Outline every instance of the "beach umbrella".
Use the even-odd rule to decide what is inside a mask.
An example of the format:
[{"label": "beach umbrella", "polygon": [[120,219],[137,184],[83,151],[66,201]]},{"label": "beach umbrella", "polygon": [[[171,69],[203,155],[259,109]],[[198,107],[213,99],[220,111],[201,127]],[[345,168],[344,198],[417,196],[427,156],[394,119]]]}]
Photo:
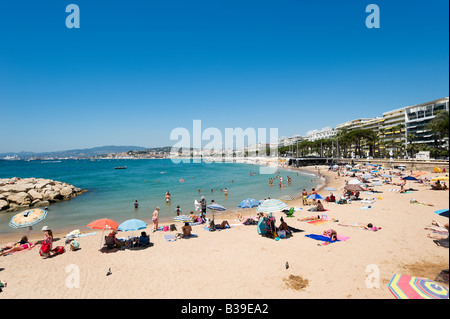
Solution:
[{"label": "beach umbrella", "polygon": [[237,206],[240,208],[245,208],[250,209],[259,206],[261,203],[261,201],[252,198],[248,198],[244,200]]},{"label": "beach umbrella", "polygon": [[362,182],[357,179],[353,179],[349,181],[348,184],[349,185],[356,185],[363,184]]},{"label": "beach umbrella", "polygon": [[263,202],[257,207],[256,211],[259,213],[266,213],[281,212],[282,210],[289,209],[289,206],[283,202],[277,199],[268,199]]},{"label": "beach umbrella", "polygon": [[89,227],[93,229],[108,230],[117,230],[117,229],[119,225],[114,221],[110,219],[104,218],[103,219],[99,219],[94,221],[87,225]]},{"label": "beach umbrella", "polygon": [[28,237],[30,231],[32,228],[32,226],[40,222],[46,218],[48,211],[46,208],[45,210],[39,209],[31,209],[17,214],[12,217],[9,223],[9,226],[15,229],[20,229],[28,227],[28,230],[27,235]]},{"label": "beach umbrella", "polygon": [[417,178],[416,178],[412,176],[405,176],[407,177],[403,177],[400,179],[405,180],[414,181],[418,181]]},{"label": "beach umbrella", "polygon": [[346,189],[349,191],[363,191],[364,189],[361,185],[357,184],[348,184],[350,185],[346,185],[345,188]]},{"label": "beach umbrella", "polygon": [[89,227],[93,229],[98,229],[102,230],[102,233],[100,247],[100,251],[102,246],[104,234],[105,229],[106,230],[117,230],[117,229],[119,225],[114,221],[110,219],[104,218],[103,219],[99,219],[94,221],[87,225]]},{"label": "beach umbrella", "polygon": [[288,195],[284,195],[279,198],[279,199],[283,201],[291,201],[295,199],[291,196],[289,195]]},{"label": "beach umbrella", "polygon": [[388,285],[389,289],[397,299],[449,299],[449,293],[448,288],[433,281],[426,278],[422,278],[396,274],[391,279]]},{"label": "beach umbrella", "polygon": [[449,180],[449,177],[443,176],[438,176],[440,177],[435,177],[430,180],[432,181],[442,181]]},{"label": "beach umbrella", "polygon": [[308,196],[307,195],[307,199],[322,199],[322,200],[324,199],[321,195],[317,194],[312,194]]},{"label": "beach umbrella", "polygon": [[12,217],[9,223],[9,226],[15,229],[19,229],[23,228],[30,227],[40,222],[44,219],[46,218],[48,212],[47,210],[37,209],[31,209],[17,214]]},{"label": "beach umbrella", "polygon": [[218,204],[212,204],[208,206],[207,207],[207,208],[215,211],[222,211],[226,210],[226,208]]},{"label": "beach umbrella", "polygon": [[135,219],[130,219],[120,224],[117,229],[119,231],[135,231],[139,230],[144,229],[147,227],[147,223],[141,220]]},{"label": "beach umbrella", "polygon": [[191,223],[193,222],[192,218],[186,215],[180,215],[173,218],[173,220],[177,222],[185,223],[186,222]]},{"label": "beach umbrella", "polygon": [[251,208],[259,206],[261,202],[258,200],[252,198],[248,198],[244,200],[237,206],[240,208]]},{"label": "beach umbrella", "polygon": [[449,209],[443,209],[439,210],[433,212],[439,215],[442,216],[449,218]]}]

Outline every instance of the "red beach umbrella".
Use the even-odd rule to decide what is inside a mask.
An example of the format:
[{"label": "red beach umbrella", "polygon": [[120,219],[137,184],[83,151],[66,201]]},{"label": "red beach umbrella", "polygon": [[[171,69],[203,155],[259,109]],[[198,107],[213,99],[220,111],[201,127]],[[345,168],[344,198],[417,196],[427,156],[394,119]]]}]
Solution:
[{"label": "red beach umbrella", "polygon": [[113,230],[111,229],[117,230],[117,229],[119,225],[114,221],[110,219],[105,218],[103,219],[99,219],[94,221],[87,225],[89,227],[93,229],[109,230]]},{"label": "red beach umbrella", "polygon": [[87,225],[89,227],[93,229],[101,229],[102,231],[100,250],[101,250],[102,244],[103,242],[104,230],[117,230],[117,229],[119,225],[114,221],[110,219],[105,218],[103,219],[99,219],[94,221]]}]

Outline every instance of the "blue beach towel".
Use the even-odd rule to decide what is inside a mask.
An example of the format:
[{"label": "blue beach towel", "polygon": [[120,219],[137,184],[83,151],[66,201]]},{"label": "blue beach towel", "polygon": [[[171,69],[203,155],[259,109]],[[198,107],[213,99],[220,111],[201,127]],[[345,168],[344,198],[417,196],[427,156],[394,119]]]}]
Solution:
[{"label": "blue beach towel", "polygon": [[322,235],[314,234],[308,234],[304,236],[315,240],[327,242],[332,243],[337,241],[341,241],[339,239],[335,241],[332,242],[330,237]]},{"label": "blue beach towel", "polygon": [[[212,230],[208,227],[210,226],[204,226],[204,229],[209,231],[213,231],[217,230],[219,231],[224,229],[222,229],[216,228]],[[226,225],[225,228],[225,229],[229,229],[230,227]]]}]

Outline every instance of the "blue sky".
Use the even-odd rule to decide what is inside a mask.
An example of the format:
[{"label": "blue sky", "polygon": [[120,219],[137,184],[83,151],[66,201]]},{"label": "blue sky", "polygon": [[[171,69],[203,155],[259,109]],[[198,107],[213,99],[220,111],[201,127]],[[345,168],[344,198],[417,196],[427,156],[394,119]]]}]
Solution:
[{"label": "blue sky", "polygon": [[[51,151],[107,145],[135,145],[148,147],[173,145],[169,138],[172,129],[182,126],[192,131],[192,120],[202,120],[202,128],[278,128],[279,136],[303,135],[310,130],[331,127],[355,118],[380,116],[385,111],[448,96],[449,80],[448,1],[439,0],[419,1],[377,1],[223,0],[67,0],[17,1],[0,1],[0,152]],[[72,2],[80,7],[80,29],[68,29],[65,24],[66,16],[65,8]],[[379,5],[381,28],[367,29],[365,7],[371,3]]]}]

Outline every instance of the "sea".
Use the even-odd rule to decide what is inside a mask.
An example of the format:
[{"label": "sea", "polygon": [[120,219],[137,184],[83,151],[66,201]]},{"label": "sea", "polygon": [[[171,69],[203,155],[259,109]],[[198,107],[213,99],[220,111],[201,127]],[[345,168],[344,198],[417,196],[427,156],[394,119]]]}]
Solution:
[{"label": "sea", "polygon": [[[66,160],[0,161],[0,178],[10,178],[14,177],[27,178],[31,177],[49,179],[64,182],[86,190],[86,192],[70,200],[51,203],[46,219],[33,227],[33,232],[45,225],[55,230],[60,229],[72,230],[77,229],[86,229],[86,225],[97,219],[104,218],[115,220],[119,224],[131,218],[143,220],[151,224],[152,213],[156,207],[160,207],[160,222],[172,221],[176,214],[176,209],[179,204],[183,214],[188,214],[195,209],[194,202],[204,196],[209,206],[212,200],[226,208],[226,212],[239,211],[238,204],[246,198],[261,200],[265,198],[279,198],[284,195],[299,196],[304,188],[309,190],[321,184],[321,179],[315,174],[286,170],[265,174],[260,173],[261,166],[253,164],[221,162],[195,162],[191,160],[187,162],[175,163],[170,159],[121,159],[77,160]],[[22,232],[24,230],[16,230],[8,226],[12,217],[21,211],[0,213],[0,235]],[[274,186],[269,186],[269,178],[274,178],[278,175],[281,176],[286,187],[278,187],[278,180],[274,180]],[[165,203],[165,194],[168,190],[171,195],[171,202]],[[134,204],[137,199],[140,208],[135,209]],[[288,175],[291,179],[291,184],[286,183]],[[225,188],[229,191],[226,197],[224,193]],[[114,169],[117,167],[126,167],[126,169]]]}]

